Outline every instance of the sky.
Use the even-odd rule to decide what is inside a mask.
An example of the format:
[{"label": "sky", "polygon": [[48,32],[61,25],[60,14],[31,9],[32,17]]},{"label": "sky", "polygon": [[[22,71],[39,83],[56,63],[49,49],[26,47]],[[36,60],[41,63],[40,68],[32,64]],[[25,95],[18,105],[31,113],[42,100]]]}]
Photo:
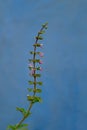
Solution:
[{"label": "sky", "polygon": [[86,62],[87,54],[87,1],[85,0],[36,0],[38,1],[32,0],[0,0],[0,97],[1,95],[0,102],[0,130],[6,130],[6,127],[10,124],[15,124],[20,120],[21,116],[16,110],[16,107],[23,107],[27,108],[28,103],[26,99],[27,93],[28,95],[27,89],[29,87],[28,82],[29,78],[30,79],[28,67],[29,62],[28,61],[31,55],[29,53],[33,48],[32,46],[35,41],[35,37],[38,31],[43,23],[48,22],[48,28],[44,36],[44,40],[41,42],[44,44],[44,48],[41,50],[44,52],[44,56],[43,60],[44,64],[42,65],[43,69],[42,76],[41,80],[43,81],[42,93],[41,94],[43,101],[43,103],[35,105],[32,109],[32,116],[26,120],[26,123],[29,123],[29,128],[32,130],[54,130],[52,129],[59,130],[87,130],[87,60]]}]

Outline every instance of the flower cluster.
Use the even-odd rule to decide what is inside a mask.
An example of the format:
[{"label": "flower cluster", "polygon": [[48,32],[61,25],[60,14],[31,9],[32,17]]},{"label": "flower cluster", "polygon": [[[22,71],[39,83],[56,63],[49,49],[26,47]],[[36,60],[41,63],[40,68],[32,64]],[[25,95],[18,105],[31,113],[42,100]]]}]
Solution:
[{"label": "flower cluster", "polygon": [[[43,25],[42,26],[42,27],[35,38],[36,38],[35,44],[32,46],[34,47],[33,51],[30,51],[30,54],[32,54],[32,59],[29,59],[29,64],[30,74],[33,78],[33,81],[29,81],[29,85],[33,85],[33,88],[28,88],[29,92],[33,91],[31,92],[33,92],[33,96],[27,95],[28,102],[29,100],[31,103],[32,104],[36,102],[40,102],[41,100],[41,98],[37,96],[36,97],[36,93],[40,93],[42,90],[38,88],[38,85],[42,85],[42,82],[37,80],[38,77],[42,77],[41,76],[40,72],[39,74],[38,71],[42,71],[41,63],[42,65],[43,63],[43,62],[41,58],[44,56],[44,53],[40,51],[38,53],[37,49],[38,50],[37,48],[43,48],[43,44],[39,42],[42,40],[43,40],[42,34],[45,33],[45,29],[47,29],[47,23]],[[38,60],[37,56],[38,54],[39,58]]]},{"label": "flower cluster", "polygon": [[[38,41],[44,40],[43,39],[42,34],[45,33],[45,29],[47,29],[47,23],[43,25],[42,26],[42,27],[35,38],[36,38],[35,44],[33,44],[34,50],[29,52],[31,53],[30,54],[34,55],[32,57],[32,59],[29,59],[29,63],[30,75],[31,76],[33,77],[33,81],[29,81],[29,84],[33,84],[34,86],[33,90],[34,92],[37,88],[37,77],[40,77],[42,75],[37,73],[38,70],[41,71],[43,70],[41,66],[39,65],[43,64],[43,60],[41,58],[43,58],[44,54],[44,53],[40,51],[41,52],[36,51],[39,50],[36,48],[43,48],[43,44]],[[38,54],[40,58],[38,59],[37,56]]]}]

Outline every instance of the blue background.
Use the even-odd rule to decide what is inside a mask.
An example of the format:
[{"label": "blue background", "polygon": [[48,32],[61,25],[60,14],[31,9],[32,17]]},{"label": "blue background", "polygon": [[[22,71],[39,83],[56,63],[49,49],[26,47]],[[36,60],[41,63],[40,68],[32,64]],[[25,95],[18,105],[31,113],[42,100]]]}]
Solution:
[{"label": "blue background", "polygon": [[42,24],[48,21],[49,27],[44,37],[43,43],[45,48],[41,50],[45,53],[43,68],[44,68],[43,73],[42,79],[44,83],[42,88],[43,90],[42,94],[43,102],[42,104],[37,104],[33,107],[32,112],[32,116],[26,120],[27,124],[29,121],[29,128],[32,130],[87,130],[87,0],[26,0],[0,0],[0,130],[6,130],[7,125],[17,123],[21,117],[20,113],[16,112],[15,108],[16,106],[23,107],[27,108],[28,103],[26,99],[28,84],[28,80],[30,79],[29,75],[28,64],[28,60],[30,57],[29,51],[33,49],[32,45],[35,40],[34,38],[40,28]]}]

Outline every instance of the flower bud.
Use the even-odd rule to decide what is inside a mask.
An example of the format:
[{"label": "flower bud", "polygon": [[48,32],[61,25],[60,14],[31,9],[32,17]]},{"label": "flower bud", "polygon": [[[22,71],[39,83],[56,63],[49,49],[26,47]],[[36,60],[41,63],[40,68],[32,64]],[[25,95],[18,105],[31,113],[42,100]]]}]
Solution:
[{"label": "flower bud", "polygon": [[42,53],[41,51],[39,54],[40,57],[43,57],[44,55],[43,51]]}]

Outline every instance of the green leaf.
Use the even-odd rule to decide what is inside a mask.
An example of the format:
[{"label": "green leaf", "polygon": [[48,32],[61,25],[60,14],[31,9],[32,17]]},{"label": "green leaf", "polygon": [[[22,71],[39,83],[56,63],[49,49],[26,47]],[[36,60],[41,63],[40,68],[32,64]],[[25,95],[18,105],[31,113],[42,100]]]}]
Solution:
[{"label": "green leaf", "polygon": [[[41,74],[32,74],[33,77],[41,77]],[[35,83],[34,82],[34,84],[35,84]]]},{"label": "green leaf", "polygon": [[27,96],[27,100],[30,101],[32,101],[32,103],[41,102],[42,102],[42,99],[40,97],[34,96],[36,97],[32,96]]},{"label": "green leaf", "polygon": [[28,124],[20,124],[22,125],[18,126],[18,130],[28,129],[26,128],[28,125]]},{"label": "green leaf", "polygon": [[35,62],[39,63],[40,61],[40,59],[34,59],[36,60],[32,59],[29,59],[30,63],[31,62],[37,63]]},{"label": "green leaf", "polygon": [[17,130],[16,127],[16,125],[9,125],[7,128],[7,130]]},{"label": "green leaf", "polygon": [[43,37],[39,36],[36,36],[36,39],[39,40],[43,40]]},{"label": "green leaf", "polygon": [[36,89],[37,94],[38,93],[41,93],[43,91],[40,89]]},{"label": "green leaf", "polygon": [[43,90],[39,89],[28,88],[29,93],[30,92],[34,92],[41,93],[42,91]]},{"label": "green leaf", "polygon": [[30,51],[30,54],[34,54],[36,52]]},{"label": "green leaf", "polygon": [[45,29],[49,28],[47,27],[46,25]]},{"label": "green leaf", "polygon": [[28,124],[21,124],[22,127],[24,127],[28,126]]},{"label": "green leaf", "polygon": [[34,99],[34,103],[37,102],[42,102],[42,99],[39,97],[35,96]]},{"label": "green leaf", "polygon": [[35,97],[31,96],[28,95],[27,98],[28,101],[33,101],[33,98]]},{"label": "green leaf", "polygon": [[26,110],[23,108],[16,107],[16,110],[21,112],[23,116],[24,115],[26,114]]},{"label": "green leaf", "polygon": [[31,76],[37,77],[41,77],[41,74],[34,74]]},{"label": "green leaf", "polygon": [[33,92],[37,93],[41,93],[43,91],[40,89],[33,89]]},{"label": "green leaf", "polygon": [[33,46],[38,47],[42,46],[41,45],[40,43],[35,43],[37,44],[33,44]]},{"label": "green leaf", "polygon": [[47,22],[41,26],[46,29],[49,27],[47,27],[48,23],[48,22]]},{"label": "green leaf", "polygon": [[36,52],[30,51],[30,54],[40,54],[40,52]]},{"label": "green leaf", "polygon": [[40,70],[40,67],[35,68],[38,70]]},{"label": "green leaf", "polygon": [[40,61],[40,59],[36,59],[36,62],[39,63]]},{"label": "green leaf", "polygon": [[33,88],[27,88],[29,92],[33,92]]},{"label": "green leaf", "polygon": [[38,82],[39,85],[43,85],[43,83],[42,82]]},{"label": "green leaf", "polygon": [[42,30],[43,31],[38,32],[38,34],[44,34],[46,32]]},{"label": "green leaf", "polygon": [[31,114],[30,110],[29,112],[27,111],[24,116],[27,117],[30,115],[31,115]]},{"label": "green leaf", "polygon": [[[41,82],[37,82],[29,81],[27,82],[31,85],[35,84],[36,86],[36,84],[40,85],[44,84]],[[40,77],[42,75],[38,74],[33,74],[33,76]],[[32,89],[28,90],[31,91],[31,90]]]},{"label": "green leaf", "polygon": [[27,117],[32,113],[30,112],[29,112],[23,108],[16,107],[16,110],[21,112],[23,116]]},{"label": "green leaf", "polygon": [[28,81],[29,84],[32,85],[35,83],[32,81]]},{"label": "green leaf", "polygon": [[31,71],[33,67],[29,67],[31,66],[28,67]]}]

